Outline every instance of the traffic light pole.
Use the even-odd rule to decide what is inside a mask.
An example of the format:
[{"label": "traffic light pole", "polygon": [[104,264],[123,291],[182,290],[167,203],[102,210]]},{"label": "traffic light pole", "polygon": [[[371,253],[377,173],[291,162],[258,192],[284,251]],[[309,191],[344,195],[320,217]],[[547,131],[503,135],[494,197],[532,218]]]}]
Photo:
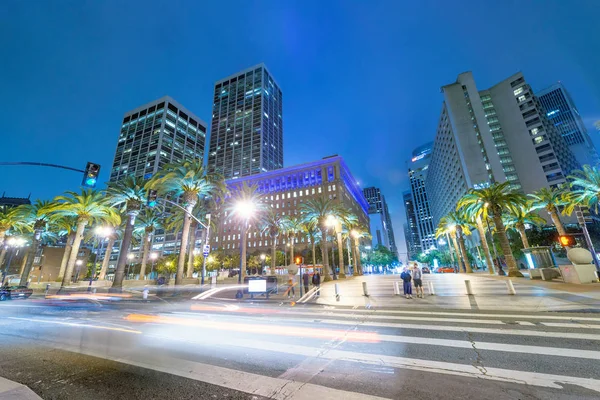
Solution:
[{"label": "traffic light pole", "polygon": [[577,219],[580,226],[581,227],[590,252],[591,252],[594,263],[598,272],[600,272],[600,265],[598,259],[597,254],[595,250],[586,225],[585,217],[581,208],[582,207],[577,207],[576,214]]},{"label": "traffic light pole", "polygon": [[[206,232],[204,246],[208,245],[209,241],[210,226],[210,222],[211,214],[207,214],[207,219]],[[201,285],[204,285],[205,281],[206,271],[206,264],[207,254],[206,256],[204,251],[203,254],[203,263],[201,281]]]},{"label": "traffic light pole", "polygon": [[0,165],[6,165],[10,166],[21,165],[36,166],[40,166],[56,168],[70,170],[82,173],[85,173],[86,171],[66,166],[59,165],[55,164],[44,163],[32,162],[0,162]]}]

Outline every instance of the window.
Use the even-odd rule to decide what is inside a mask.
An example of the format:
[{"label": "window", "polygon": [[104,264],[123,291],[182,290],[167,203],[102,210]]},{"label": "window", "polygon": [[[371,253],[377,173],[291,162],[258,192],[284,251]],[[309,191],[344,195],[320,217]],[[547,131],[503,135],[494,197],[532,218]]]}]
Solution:
[{"label": "window", "polygon": [[533,139],[534,144],[538,144],[545,140],[544,136],[538,136]]},{"label": "window", "polygon": [[517,96],[524,92],[524,87],[520,87],[514,90],[514,95]]}]

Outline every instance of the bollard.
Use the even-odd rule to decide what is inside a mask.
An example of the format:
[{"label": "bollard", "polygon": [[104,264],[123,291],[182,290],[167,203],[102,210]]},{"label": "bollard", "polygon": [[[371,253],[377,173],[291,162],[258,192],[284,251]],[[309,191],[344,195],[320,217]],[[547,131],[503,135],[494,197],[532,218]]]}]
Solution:
[{"label": "bollard", "polygon": [[368,293],[367,282],[362,282],[362,284],[364,296],[368,297],[369,295]]},{"label": "bollard", "polygon": [[508,292],[509,295],[516,295],[516,293],[515,289],[511,280],[510,279],[506,281]]},{"label": "bollard", "polygon": [[337,283],[335,283],[335,293],[336,301],[339,301],[340,299],[339,284]]},{"label": "bollard", "polygon": [[149,291],[147,287],[145,286],[142,292],[142,296],[143,300],[147,300]]},{"label": "bollard", "polygon": [[428,282],[429,294],[431,295],[435,295],[435,291],[434,289],[433,282]]},{"label": "bollard", "polygon": [[47,295],[50,289],[51,285],[49,284],[47,284],[46,287],[45,294]]},{"label": "bollard", "polygon": [[474,294],[472,289],[470,280],[465,280],[466,292],[467,295],[472,295]]},{"label": "bollard", "polygon": [[399,281],[395,281],[393,282],[394,286],[394,294],[396,295],[400,295]]}]

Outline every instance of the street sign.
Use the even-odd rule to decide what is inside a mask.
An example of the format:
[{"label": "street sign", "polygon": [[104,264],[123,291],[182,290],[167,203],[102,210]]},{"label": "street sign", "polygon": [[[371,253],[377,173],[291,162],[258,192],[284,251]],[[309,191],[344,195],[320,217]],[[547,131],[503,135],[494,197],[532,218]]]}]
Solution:
[{"label": "street sign", "polygon": [[210,245],[204,245],[203,248],[203,256],[206,257],[209,255],[210,251]]}]

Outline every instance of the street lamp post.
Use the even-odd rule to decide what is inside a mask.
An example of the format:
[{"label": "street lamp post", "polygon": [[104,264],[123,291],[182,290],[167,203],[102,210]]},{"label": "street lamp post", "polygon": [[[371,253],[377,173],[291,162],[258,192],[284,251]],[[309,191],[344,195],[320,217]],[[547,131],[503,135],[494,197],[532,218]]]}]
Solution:
[{"label": "street lamp post", "polygon": [[262,267],[262,272],[264,275],[265,271],[265,264],[266,256],[265,254],[261,254],[260,256]]},{"label": "street lamp post", "polygon": [[127,255],[127,257],[129,260],[127,275],[127,279],[129,279],[130,271],[130,269],[133,263],[133,259],[135,258],[135,255],[131,253]]},{"label": "street lamp post", "polygon": [[91,276],[87,291],[90,292],[92,291],[92,283],[95,277],[97,266],[97,261],[99,257],[99,254],[103,246],[102,246],[99,238],[102,237],[102,240],[105,240],[109,236],[114,233],[113,228],[108,227],[99,226],[95,228],[95,232],[97,243],[95,258],[93,263]]},{"label": "street lamp post", "polygon": [[[284,247],[284,259],[285,267],[289,266],[288,265],[287,260],[287,251]],[[290,247],[290,244],[289,241],[286,245],[286,247]]]},{"label": "street lamp post", "polygon": [[[209,241],[210,225],[211,214],[207,214],[206,217],[207,217],[206,232],[204,246],[205,246],[209,245]],[[206,260],[207,256],[203,255],[203,264],[202,268],[201,285],[204,285],[206,273]]]},{"label": "street lamp post", "polygon": [[78,278],[80,273],[81,265],[83,264],[83,260],[79,260],[81,259],[77,260],[75,264],[77,265],[77,269],[75,278],[75,282],[78,282]]},{"label": "street lamp post", "polygon": [[332,257],[331,262],[332,266],[331,266],[333,273],[333,280],[337,280],[336,268],[335,264],[334,253],[334,240],[333,240],[335,233],[335,225],[337,224],[337,220],[334,215],[329,215],[326,221],[326,225],[332,229],[332,244],[331,249]]},{"label": "street lamp post", "polygon": [[3,270],[2,281],[1,285],[3,286],[14,255],[18,253],[18,249],[23,246],[26,242],[26,240],[22,238],[16,238],[12,237],[6,241],[6,246],[12,250],[8,259],[5,269]]},{"label": "street lamp post", "polygon": [[152,277],[155,264],[156,259],[158,258],[158,254],[156,253],[151,253],[150,256],[151,262],[152,260],[151,268],[151,272],[150,277]]},{"label": "street lamp post", "polygon": [[[238,276],[238,283],[241,287],[242,281],[242,275],[246,267],[246,257],[247,249],[246,249],[249,224],[250,219],[254,216],[256,209],[256,205],[251,201],[241,201],[236,204],[235,210],[242,220],[243,226],[241,230],[240,257],[240,270]],[[236,294],[236,298],[243,298],[243,292],[240,288]]]}]

